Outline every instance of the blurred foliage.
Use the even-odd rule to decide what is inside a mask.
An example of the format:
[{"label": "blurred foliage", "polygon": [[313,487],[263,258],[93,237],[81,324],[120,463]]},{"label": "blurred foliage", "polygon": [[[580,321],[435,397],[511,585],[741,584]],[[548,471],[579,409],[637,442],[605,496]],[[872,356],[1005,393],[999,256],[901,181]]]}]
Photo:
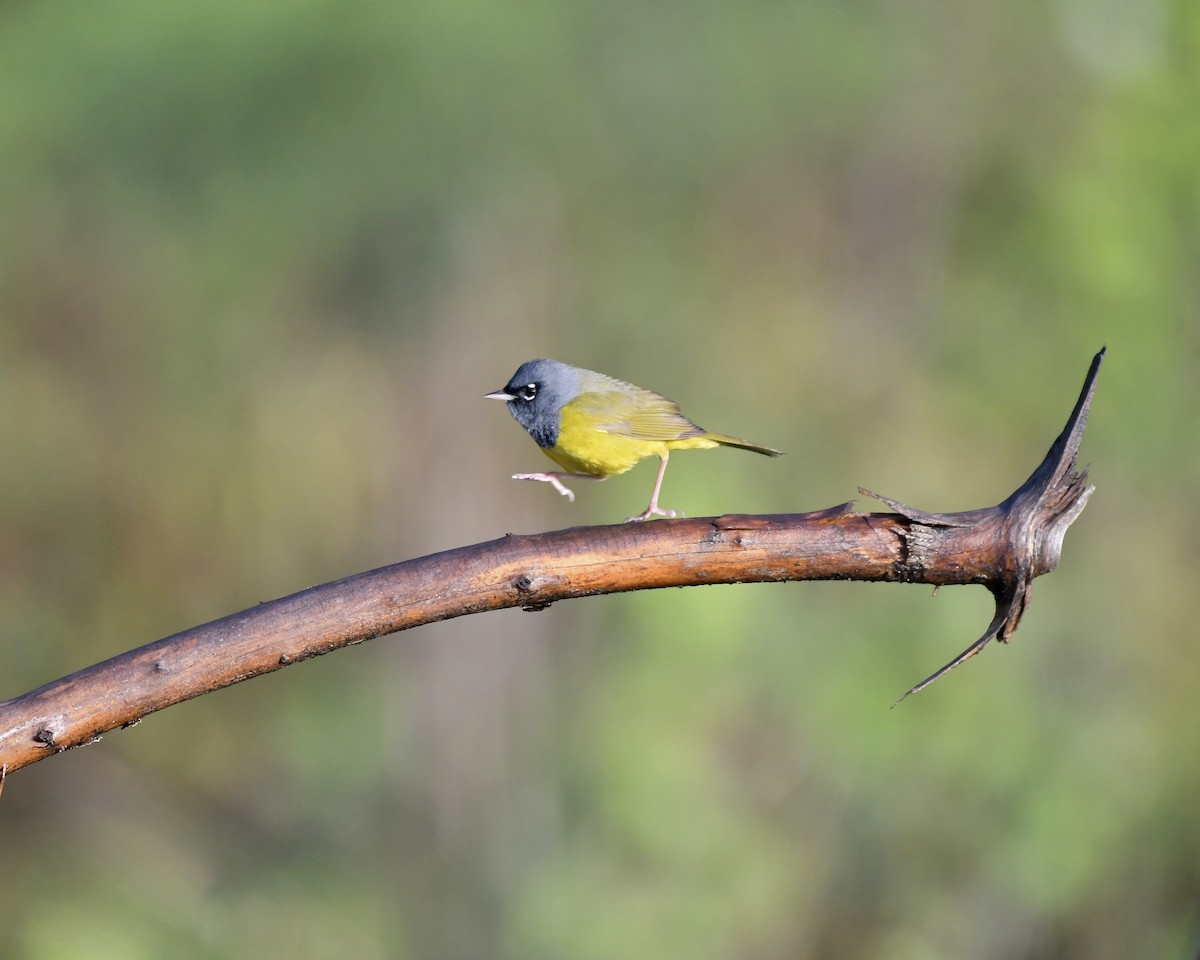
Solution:
[{"label": "blurred foliage", "polygon": [[859,482],[934,511],[994,504],[1026,478],[1066,419],[1093,351],[1110,346],[1084,448],[1098,490],[1016,636],[892,712],[894,697],[974,639],[991,615],[983,592],[836,584],[727,587],[607,598],[456,621],[368,644],[161,713],[133,730],[11,776],[0,807],[0,929],[11,957],[600,957],[1085,958],[1192,955],[1200,921],[1200,671],[1192,654],[1197,522],[1178,502],[1200,479],[1194,420],[1200,405],[1200,8],[1183,0],[1044,4],[706,3],[255,2],[70,4],[21,0],[0,7],[0,604],[6,639],[0,696],[10,696],[139,644],[313,583],[504,532],[619,519],[643,504],[650,467],[564,501],[542,486],[508,481],[541,457],[504,411],[480,400],[528,357],[552,355],[667,392],[701,423],[789,450],[782,462],[718,451],[674,460],[663,501],[689,512],[813,510],[849,498]]}]

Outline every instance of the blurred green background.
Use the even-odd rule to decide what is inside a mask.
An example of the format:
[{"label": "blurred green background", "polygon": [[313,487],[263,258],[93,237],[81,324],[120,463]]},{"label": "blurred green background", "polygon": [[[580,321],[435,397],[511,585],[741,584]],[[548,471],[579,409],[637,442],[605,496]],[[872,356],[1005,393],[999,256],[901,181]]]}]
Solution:
[{"label": "blurred green background", "polygon": [[995,504],[1028,476],[1066,420],[1094,351],[1110,347],[1082,454],[1098,489],[1016,635],[893,711],[894,698],[975,639],[992,614],[985,590],[834,584],[721,587],[600,598],[463,619],[379,640],[191,702],[10,777],[0,807],[0,922],[6,955],[21,958],[293,957],[598,958],[1114,958],[1193,955],[1200,925],[1200,675],[1194,653],[1197,520],[1200,292],[1200,5],[1183,0],[1022,3],[490,3],[461,0],[65,4],[22,0],[0,6],[0,698],[165,635],[321,581],[509,532],[615,521],[645,506],[653,465],[565,499],[508,475],[549,465],[500,406],[481,400],[528,357],[549,355],[659,389],[703,425],[788,450],[779,462],[723,450],[675,457],[662,500],[691,514],[820,509],[851,497],[859,483],[932,511]]}]

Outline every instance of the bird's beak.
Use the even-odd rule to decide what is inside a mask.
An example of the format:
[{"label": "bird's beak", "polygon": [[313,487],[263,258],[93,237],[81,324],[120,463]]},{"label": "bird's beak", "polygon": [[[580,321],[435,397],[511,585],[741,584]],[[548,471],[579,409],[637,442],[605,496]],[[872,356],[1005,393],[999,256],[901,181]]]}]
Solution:
[{"label": "bird's beak", "polygon": [[499,390],[491,393],[486,394],[484,398],[506,401],[505,402],[517,399],[514,395],[508,393],[503,390]]}]

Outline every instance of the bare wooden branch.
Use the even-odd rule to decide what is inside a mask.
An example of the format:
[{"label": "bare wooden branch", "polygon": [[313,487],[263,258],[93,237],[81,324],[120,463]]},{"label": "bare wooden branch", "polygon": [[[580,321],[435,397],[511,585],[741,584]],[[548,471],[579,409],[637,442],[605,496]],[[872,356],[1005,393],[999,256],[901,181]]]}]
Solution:
[{"label": "bare wooden branch", "polygon": [[979,651],[993,636],[1007,642],[1028,605],[1032,579],[1056,568],[1065,531],[1082,510],[1093,489],[1074,467],[1104,350],[1095,356],[1074,412],[1042,464],[1014,494],[997,507],[952,514],[925,513],[881,497],[897,513],[859,514],[850,502],[816,513],[759,516],[739,515],[578,528],[532,535],[513,535],[404,562],[312,588],[182,632],[107,660],[0,704],[0,770],[7,774],[52,754],[97,740],[106,731],[133,724],[154,711],[336,649],[435,621],[509,607],[539,610],[561,600],[607,593],[702,584],[835,579],[933,584],[983,584],[996,596],[996,615],[979,641],[909,693],[921,688]]}]

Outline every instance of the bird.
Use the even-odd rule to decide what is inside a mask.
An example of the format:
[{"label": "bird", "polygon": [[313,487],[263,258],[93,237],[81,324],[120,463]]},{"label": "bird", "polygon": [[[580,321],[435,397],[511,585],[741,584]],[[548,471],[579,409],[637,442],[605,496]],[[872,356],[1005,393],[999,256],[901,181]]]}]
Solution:
[{"label": "bird", "polygon": [[485,398],[505,401],[511,414],[550,459],[566,471],[513,474],[513,479],[548,482],[572,503],[575,495],[561,479],[603,479],[626,472],[645,457],[658,456],[660,463],[649,504],[643,513],[627,518],[626,522],[644,521],[656,516],[672,518],[683,513],[659,507],[658,499],[671,450],[735,447],[774,457],[781,455],[782,451],[723,434],[706,431],[683,415],[676,403],[653,391],[589,370],[545,358],[529,360],[521,365],[502,389],[486,394]]}]

